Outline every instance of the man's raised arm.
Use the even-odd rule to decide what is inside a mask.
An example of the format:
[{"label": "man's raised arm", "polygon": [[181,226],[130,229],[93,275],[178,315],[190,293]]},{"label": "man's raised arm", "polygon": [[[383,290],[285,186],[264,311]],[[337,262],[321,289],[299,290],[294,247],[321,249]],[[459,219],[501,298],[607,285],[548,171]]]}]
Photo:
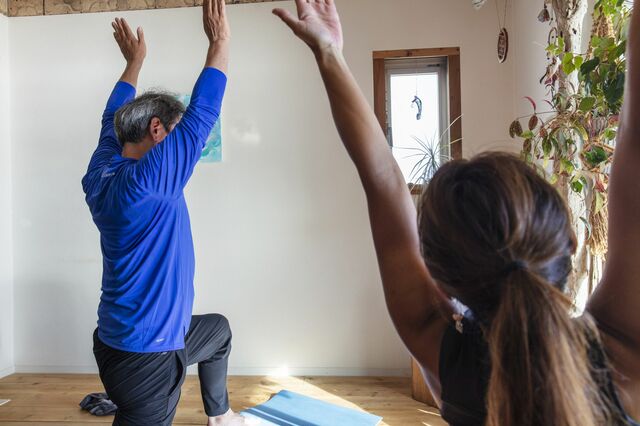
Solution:
[{"label": "man's raised arm", "polygon": [[205,64],[205,68],[216,68],[226,75],[228,71],[229,53],[230,30],[226,14],[226,7],[224,1],[214,0],[205,0],[203,4],[203,22],[204,30],[209,41],[209,47]]},{"label": "man's raised arm", "polygon": [[140,186],[154,193],[169,196],[179,195],[187,183],[201,155],[209,134],[219,117],[227,81],[226,73],[228,68],[229,52],[230,30],[226,15],[225,0],[203,0],[203,26],[209,42],[205,64],[193,90],[190,103],[180,121],[164,140],[148,152],[140,161],[136,170],[136,177]]},{"label": "man's raised arm", "polygon": [[143,31],[141,27],[137,27],[137,38],[132,31],[125,19],[121,18],[116,18],[112,25],[114,29],[114,37],[119,46],[122,53],[126,61],[126,67],[119,81],[126,83],[136,88],[139,74],[146,56],[146,45]]},{"label": "man's raised arm", "polygon": [[98,146],[91,159],[89,166],[89,171],[102,166],[115,155],[121,153],[122,149],[114,130],[114,117],[117,110],[124,105],[135,98],[138,77],[146,55],[146,45],[142,28],[137,28],[137,37],[123,18],[116,18],[112,25],[114,31],[113,35],[126,61],[125,70],[116,84],[108,100],[102,119],[102,126]]},{"label": "man's raised arm", "polygon": [[442,317],[441,312],[453,314],[453,310],[430,276],[421,255],[415,208],[406,184],[376,117],[351,72],[342,54],[343,42],[342,28],[334,0],[312,1],[296,0],[297,16],[284,9],[275,9],[274,13],[282,19],[312,50],[315,55],[327,92],[335,123],[344,145],[357,169],[368,201],[370,222],[388,308],[400,336],[416,358],[434,377],[438,377],[439,346],[450,316]]}]

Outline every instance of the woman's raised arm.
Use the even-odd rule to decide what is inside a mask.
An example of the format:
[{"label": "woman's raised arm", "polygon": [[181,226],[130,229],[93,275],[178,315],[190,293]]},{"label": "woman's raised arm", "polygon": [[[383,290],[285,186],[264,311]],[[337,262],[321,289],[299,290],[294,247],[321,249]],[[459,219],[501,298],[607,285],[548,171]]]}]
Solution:
[{"label": "woman's raised arm", "polygon": [[627,57],[628,66],[625,95],[610,181],[609,210],[609,250],[603,280],[589,302],[588,311],[596,318],[605,334],[614,339],[608,339],[615,348],[615,359],[622,363],[617,368],[631,369],[635,371],[636,378],[640,380],[640,126],[640,10],[634,9],[628,42]]},{"label": "woman's raised arm", "polygon": [[341,138],[358,171],[367,197],[371,226],[388,308],[395,325],[405,344],[431,375],[437,377],[440,344],[447,322],[441,311],[452,313],[449,303],[438,290],[430,276],[421,255],[417,225],[416,210],[407,187],[376,117],[351,72],[342,54],[343,40],[340,20],[333,0],[318,0],[314,1],[296,0],[298,17],[280,8],[273,11],[313,50],[326,87],[334,119]]}]

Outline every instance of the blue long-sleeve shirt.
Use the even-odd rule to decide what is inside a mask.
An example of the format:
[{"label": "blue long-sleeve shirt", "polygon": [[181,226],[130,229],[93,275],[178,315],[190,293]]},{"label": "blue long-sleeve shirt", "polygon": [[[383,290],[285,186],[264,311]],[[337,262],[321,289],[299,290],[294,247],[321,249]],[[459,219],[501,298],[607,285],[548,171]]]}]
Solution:
[{"label": "blue long-sleeve shirt", "polygon": [[98,336],[105,344],[119,350],[142,353],[172,351],[184,348],[184,340],[190,324],[194,296],[193,283],[195,263],[189,216],[183,192],[204,147],[209,134],[219,116],[226,83],[226,76],[216,68],[204,68],[193,90],[190,104],[179,123],[163,142],[154,147],[139,160],[121,157],[122,149],[114,130],[114,116],[116,111],[135,97],[135,88],[126,82],[117,83],[108,101],[103,117],[99,144],[90,161],[87,173],[81,182],[93,219],[99,230],[103,260],[102,292],[98,312]]}]

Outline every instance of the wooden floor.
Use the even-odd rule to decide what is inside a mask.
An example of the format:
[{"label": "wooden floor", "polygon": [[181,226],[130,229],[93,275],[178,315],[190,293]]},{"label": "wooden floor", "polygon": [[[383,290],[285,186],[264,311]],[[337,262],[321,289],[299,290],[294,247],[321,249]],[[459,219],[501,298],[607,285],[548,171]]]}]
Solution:
[{"label": "wooden floor", "polygon": [[[415,425],[430,426],[446,425],[436,410],[414,401],[410,395],[411,384],[409,378],[383,378],[361,377],[356,378],[334,377],[303,377],[299,378],[285,377],[229,377],[229,391],[232,408],[237,411],[265,402],[276,392],[286,389],[339,405],[367,411],[383,417],[383,424],[393,426]],[[38,375],[16,374],[0,380],[0,399],[11,399],[9,403],[0,407],[0,426],[106,425],[111,424],[113,417],[94,417],[79,409],[78,403],[86,394],[103,390],[98,377],[94,375]],[[202,406],[197,377],[189,376],[183,386],[181,401],[174,421],[174,425],[206,425],[206,419]]]}]

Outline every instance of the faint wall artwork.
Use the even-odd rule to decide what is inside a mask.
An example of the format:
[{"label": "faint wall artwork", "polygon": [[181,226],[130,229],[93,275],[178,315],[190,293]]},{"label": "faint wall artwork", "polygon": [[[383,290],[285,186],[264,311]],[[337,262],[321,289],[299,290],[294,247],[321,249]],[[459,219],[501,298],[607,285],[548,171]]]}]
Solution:
[{"label": "faint wall artwork", "polygon": [[[221,119],[218,119],[208,138],[199,161],[205,163],[213,163],[222,161],[222,148],[221,125]],[[186,107],[190,103],[191,95],[179,95],[178,98]]]}]

